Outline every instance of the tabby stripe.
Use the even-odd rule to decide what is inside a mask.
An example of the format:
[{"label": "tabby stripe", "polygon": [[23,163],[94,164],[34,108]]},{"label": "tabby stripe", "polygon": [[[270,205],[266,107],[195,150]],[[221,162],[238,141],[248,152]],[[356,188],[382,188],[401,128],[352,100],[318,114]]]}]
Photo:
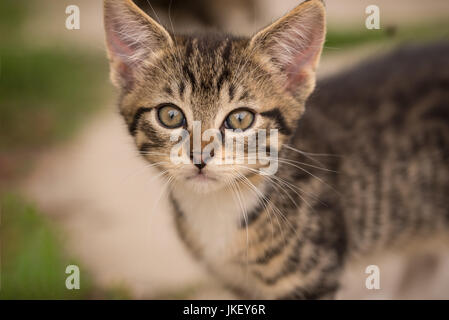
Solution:
[{"label": "tabby stripe", "polygon": [[220,92],[224,82],[226,80],[229,78],[230,74],[229,70],[226,68],[225,68],[220,76],[217,81],[217,89],[218,93]]},{"label": "tabby stripe", "polygon": [[238,100],[241,101],[246,100],[244,99],[248,98],[249,94],[246,90],[240,97]]},{"label": "tabby stripe", "polygon": [[179,95],[182,100],[184,100],[185,82],[184,84],[183,80],[182,83],[181,81],[178,87],[179,89]]},{"label": "tabby stripe", "polygon": [[159,144],[150,142],[145,142],[147,143],[143,143],[139,148],[140,153],[144,155],[146,155],[144,154],[154,148],[159,146]]},{"label": "tabby stripe", "polygon": [[241,229],[246,228],[256,221],[261,214],[264,210],[264,206],[261,204],[259,204],[259,205],[248,213],[247,213],[246,217],[244,216],[242,217],[240,221],[239,226]]},{"label": "tabby stripe", "polygon": [[[246,218],[242,217],[239,224],[239,227],[243,229],[249,226],[256,221],[265,209],[263,203],[259,203],[258,206],[253,209],[249,212],[247,213]],[[271,188],[267,190],[265,194],[262,195],[266,197],[266,202],[269,203],[270,201],[270,192]]]},{"label": "tabby stripe", "polygon": [[196,91],[195,90],[197,84],[197,81],[193,73],[186,64],[185,66],[184,64],[183,71],[188,77],[191,83],[192,87],[192,91]]},{"label": "tabby stripe", "polygon": [[164,86],[164,90],[169,96],[173,97],[173,93],[172,89],[168,86],[166,86],[165,88]]},{"label": "tabby stripe", "polygon": [[291,236],[296,234],[292,231],[294,230],[292,229],[297,227],[292,225],[292,226],[288,228],[288,233],[283,232],[281,237],[280,235],[279,240],[276,244],[275,244],[266,250],[261,255],[257,256],[255,260],[248,262],[251,264],[261,265],[265,265],[269,263],[274,258],[280,255],[284,250],[283,250],[286,246],[286,241],[290,240]]},{"label": "tabby stripe", "polygon": [[139,121],[143,114],[151,111],[152,109],[153,108],[145,107],[140,107],[136,112],[134,115],[133,120],[129,126],[128,128],[131,135],[135,136],[138,124]]},{"label": "tabby stripe", "polygon": [[231,55],[232,42],[229,40],[228,40],[226,45],[223,50],[222,57],[223,62],[225,63],[229,63],[230,53]]},{"label": "tabby stripe", "polygon": [[234,85],[230,84],[229,87],[229,101],[232,102],[235,96],[235,89]]},{"label": "tabby stripe", "polygon": [[292,131],[288,126],[286,123],[285,119],[282,114],[278,108],[274,108],[274,109],[260,113],[261,116],[269,118],[273,120],[277,123],[279,131],[280,132],[285,135],[289,135],[293,132]]},{"label": "tabby stripe", "polygon": [[145,135],[156,147],[160,147],[164,145],[165,141],[163,138],[158,135],[158,130],[152,125],[147,121],[144,121],[140,126],[139,128]]},{"label": "tabby stripe", "polygon": [[251,273],[264,283],[268,285],[273,285],[277,283],[280,279],[290,275],[297,271],[298,267],[300,264],[300,258],[302,249],[304,245],[304,241],[301,239],[296,239],[296,242],[290,250],[290,252],[283,263],[282,268],[278,272],[273,275],[269,277],[264,276],[263,274],[257,271]]},{"label": "tabby stripe", "polygon": [[339,286],[338,284],[326,284],[322,282],[316,285],[315,289],[306,288],[302,287],[298,287],[293,290],[289,293],[277,299],[280,300],[313,300],[326,299],[330,299],[334,298],[335,292],[338,290]]},{"label": "tabby stripe", "polygon": [[193,45],[192,41],[193,41],[192,39],[188,39],[186,47],[185,58],[186,61],[188,61],[193,52]]},{"label": "tabby stripe", "polygon": [[436,120],[440,121],[444,123],[449,123],[449,111],[447,107],[447,104],[440,103],[431,108],[425,112],[422,116],[422,118]]}]

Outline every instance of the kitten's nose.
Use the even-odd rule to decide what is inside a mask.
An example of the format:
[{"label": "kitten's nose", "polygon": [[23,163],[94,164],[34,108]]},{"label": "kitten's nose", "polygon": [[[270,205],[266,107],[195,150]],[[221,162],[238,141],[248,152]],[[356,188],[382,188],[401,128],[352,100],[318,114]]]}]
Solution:
[{"label": "kitten's nose", "polygon": [[200,164],[195,164],[195,165],[200,171],[206,166],[206,162],[205,164],[202,160]]},{"label": "kitten's nose", "polygon": [[[201,171],[214,156],[214,150],[212,150],[210,154],[206,155],[201,153],[197,153],[191,152],[190,157],[195,166]],[[195,162],[199,162],[200,163],[195,163]]]}]

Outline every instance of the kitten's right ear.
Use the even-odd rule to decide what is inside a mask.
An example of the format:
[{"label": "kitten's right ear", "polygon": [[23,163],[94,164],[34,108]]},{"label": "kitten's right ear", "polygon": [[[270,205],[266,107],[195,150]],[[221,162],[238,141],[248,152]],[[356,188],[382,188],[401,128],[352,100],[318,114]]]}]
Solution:
[{"label": "kitten's right ear", "polygon": [[271,62],[285,79],[284,84],[287,89],[294,95],[308,96],[313,89],[315,82],[315,73],[320,57],[325,38],[326,23],[325,20],[325,8],[322,0],[307,0],[300,4],[286,15],[258,33],[251,39],[250,48],[256,53],[260,54],[267,61]]},{"label": "kitten's right ear", "polygon": [[120,88],[131,88],[135,79],[141,66],[152,57],[162,50],[173,44],[173,40],[167,31],[138,7],[132,0],[104,0],[104,22],[107,48],[111,71],[111,79],[114,85]]}]

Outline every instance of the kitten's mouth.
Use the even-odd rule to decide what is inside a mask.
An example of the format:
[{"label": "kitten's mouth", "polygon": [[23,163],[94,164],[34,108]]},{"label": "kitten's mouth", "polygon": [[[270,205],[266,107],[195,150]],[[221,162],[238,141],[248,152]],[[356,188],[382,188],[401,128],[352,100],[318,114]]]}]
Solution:
[{"label": "kitten's mouth", "polygon": [[209,175],[202,172],[200,172],[191,176],[187,177],[187,180],[192,181],[206,182],[211,181],[217,181],[217,179]]}]

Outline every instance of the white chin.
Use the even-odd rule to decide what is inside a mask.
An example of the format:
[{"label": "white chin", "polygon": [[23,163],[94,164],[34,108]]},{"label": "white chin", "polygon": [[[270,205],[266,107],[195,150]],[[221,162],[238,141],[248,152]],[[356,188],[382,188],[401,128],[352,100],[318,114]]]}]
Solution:
[{"label": "white chin", "polygon": [[185,186],[190,189],[198,193],[204,194],[212,192],[217,190],[221,188],[223,186],[222,185],[219,181],[211,179],[195,177],[196,178],[189,179],[186,181]]}]

